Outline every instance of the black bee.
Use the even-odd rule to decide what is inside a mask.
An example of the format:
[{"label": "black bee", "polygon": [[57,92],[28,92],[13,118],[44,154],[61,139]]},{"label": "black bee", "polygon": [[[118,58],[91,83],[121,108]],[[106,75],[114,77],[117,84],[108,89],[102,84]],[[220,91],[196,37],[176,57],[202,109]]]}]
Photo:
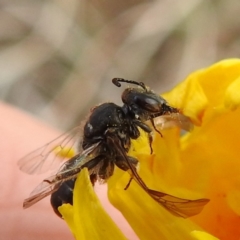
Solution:
[{"label": "black bee", "polygon": [[180,113],[178,109],[172,107],[161,97],[157,95],[143,83],[119,78],[115,78],[111,81],[120,88],[120,82],[124,82],[137,85],[137,88],[126,88],[122,94],[123,107],[110,102],[101,104],[93,108],[83,128],[82,139],[80,136],[80,127],[73,129],[69,134],[64,134],[56,139],[31,153],[20,160],[19,165],[21,170],[30,174],[43,172],[52,168],[62,159],[62,152],[65,146],[73,146],[76,138],[79,139],[77,143],[77,154],[63,163],[57,173],[46,179],[33,191],[30,197],[24,200],[23,207],[28,208],[45,197],[51,194],[51,203],[55,213],[61,217],[58,208],[64,203],[68,203],[72,204],[73,198],[73,190],[76,178],[80,171],[85,167],[88,169],[91,181],[94,186],[95,181],[105,182],[113,175],[115,166],[125,171],[130,172],[130,179],[125,188],[126,190],[133,179],[154,199],[173,214],[182,217],[189,217],[198,214],[209,200],[205,199],[189,200],[176,197],[150,189],[147,186],[138,174],[136,168],[138,160],[127,155],[131,145],[131,140],[140,138],[140,128],[148,135],[150,150],[152,154],[152,134],[154,129],[160,135],[159,129],[164,128],[167,126],[177,125],[188,131],[192,124],[189,119]]}]

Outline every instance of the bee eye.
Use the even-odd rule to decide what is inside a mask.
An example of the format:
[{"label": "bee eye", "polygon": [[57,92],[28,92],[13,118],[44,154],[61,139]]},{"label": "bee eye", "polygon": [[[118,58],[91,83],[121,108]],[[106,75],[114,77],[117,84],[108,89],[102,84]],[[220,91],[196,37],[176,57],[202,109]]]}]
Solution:
[{"label": "bee eye", "polygon": [[161,103],[155,99],[153,98],[147,97],[143,96],[145,97],[137,98],[136,104],[137,102],[138,106],[142,108],[147,111],[152,112],[159,112],[161,109]]}]

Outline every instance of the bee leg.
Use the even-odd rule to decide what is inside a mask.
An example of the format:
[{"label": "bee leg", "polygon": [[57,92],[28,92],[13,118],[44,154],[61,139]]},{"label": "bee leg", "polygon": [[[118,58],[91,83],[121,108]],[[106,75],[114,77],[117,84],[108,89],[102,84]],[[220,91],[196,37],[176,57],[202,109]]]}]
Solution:
[{"label": "bee leg", "polygon": [[150,150],[150,154],[153,154],[153,150],[152,146],[153,138],[151,133],[148,133],[148,138]]},{"label": "bee leg", "polygon": [[153,120],[153,118],[150,118],[150,121],[155,131],[162,137],[163,137],[162,133],[157,129]]},{"label": "bee leg", "polygon": [[[150,149],[150,154],[154,153],[153,152],[152,144],[153,140],[152,133],[152,129],[146,124],[142,122],[138,121],[135,122],[137,126],[138,126],[144,131],[148,134],[148,138]],[[153,119],[150,119],[151,123],[152,124],[154,129],[162,136],[162,135],[156,128],[154,124]]]},{"label": "bee leg", "polygon": [[125,187],[124,190],[127,190],[129,187],[133,179],[133,177],[131,176],[129,181]]},{"label": "bee leg", "polygon": [[107,179],[113,175],[114,168],[114,164],[113,161],[112,161],[107,158],[106,157],[103,161],[103,162],[99,169],[98,174],[101,180],[102,179],[104,183]]},{"label": "bee leg", "polygon": [[[125,160],[126,159],[124,159],[120,156],[119,155],[116,159],[116,160],[115,164],[121,169],[125,171],[128,171],[129,169],[129,167]],[[135,158],[128,156],[129,163],[136,169],[137,168],[138,160]],[[130,176],[130,180],[129,181],[124,189],[125,190],[127,190],[130,185],[132,180],[133,180],[133,176]]]},{"label": "bee leg", "polygon": [[92,186],[94,186],[96,181],[97,181],[97,174],[90,174],[90,180],[92,184]]},{"label": "bee leg", "polygon": [[101,180],[103,184],[107,179],[113,175],[114,168],[114,164],[113,160],[106,157],[100,155],[96,157],[82,166],[82,168],[87,167],[90,174],[90,179],[93,186],[98,179]]}]

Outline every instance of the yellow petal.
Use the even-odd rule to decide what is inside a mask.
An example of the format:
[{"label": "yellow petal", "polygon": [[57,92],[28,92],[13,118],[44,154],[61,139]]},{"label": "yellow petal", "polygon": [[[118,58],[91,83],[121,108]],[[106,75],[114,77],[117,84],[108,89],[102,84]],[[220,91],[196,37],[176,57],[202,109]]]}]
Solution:
[{"label": "yellow petal", "polygon": [[63,204],[59,209],[65,220],[69,226],[74,235],[76,239],[89,239],[100,240],[104,239],[106,240],[110,239],[121,240],[126,239],[119,229],[116,225],[108,215],[103,208],[94,191],[91,183],[89,179],[89,175],[87,169],[83,169],[78,176],[75,184],[73,202],[73,206],[67,204]]},{"label": "yellow petal", "polygon": [[204,111],[208,104],[208,100],[197,78],[198,74],[201,74],[201,70],[190,75],[185,81],[181,83],[170,92],[165,94],[163,94],[163,97],[173,106],[178,108],[182,110],[182,113],[191,118],[195,124],[200,125],[202,120],[202,118]]},{"label": "yellow petal", "polygon": [[219,239],[205,232],[201,231],[200,231],[195,230],[191,232],[192,236],[194,236],[196,240],[219,240]]},{"label": "yellow petal", "polygon": [[[203,71],[195,78],[200,82],[209,103],[204,111],[204,115],[202,119],[201,127],[195,127],[194,131],[181,138],[180,147],[180,158],[183,164],[182,179],[178,180],[188,189],[193,189],[199,186],[211,200],[202,213],[194,217],[195,222],[212,234],[222,239],[238,239],[240,235],[239,224],[240,224],[239,211],[237,204],[240,195],[239,186],[240,167],[239,154],[240,130],[239,125],[240,117],[239,90],[240,60],[226,60],[218,63]],[[216,86],[216,81],[220,84]]]},{"label": "yellow petal", "polygon": [[[59,211],[62,215],[66,222],[67,222],[68,226],[73,234],[75,236],[76,236],[75,229],[75,225],[73,216],[74,216],[73,208],[72,205],[68,204],[64,204],[58,208]],[[80,235],[81,233],[78,234],[78,235],[80,239]],[[83,238],[83,235],[82,236]]]},{"label": "yellow petal", "polygon": [[76,153],[73,148],[65,147],[58,146],[53,149],[53,150],[57,156],[63,159],[63,160],[67,158],[69,159],[76,155]]},{"label": "yellow petal", "polygon": [[239,216],[240,216],[240,204],[239,206],[240,200],[240,194],[239,181],[238,184],[237,188],[234,189],[234,188],[229,191],[227,195],[227,201],[229,205],[230,208]]},{"label": "yellow petal", "polygon": [[202,73],[197,76],[199,82],[201,86],[211,105],[211,106],[215,106],[219,104],[222,104],[224,100],[225,92],[228,86],[239,77],[240,71],[239,66],[240,68],[240,59],[228,59],[219,62],[213,65],[208,68],[202,70]]},{"label": "yellow petal", "polygon": [[[184,81],[177,86],[170,92],[163,95],[168,101],[172,105],[182,110],[184,114],[190,117],[196,125],[201,125],[203,117],[207,108],[213,109],[223,105],[225,100],[225,106],[233,108],[239,103],[239,96],[238,92],[239,86],[239,80],[238,80],[240,73],[240,59],[228,59],[217,63],[208,68],[197,71],[193,73]],[[230,88],[227,90],[225,89]]]},{"label": "yellow petal", "polygon": [[225,97],[225,107],[231,109],[229,110],[234,110],[238,108],[240,105],[240,93],[239,95],[240,89],[240,77],[237,77],[235,81],[230,84],[226,90]]},{"label": "yellow petal", "polygon": [[[201,229],[189,220],[180,218],[173,215],[150,197],[143,189],[133,181],[128,189],[124,190],[125,187],[129,181],[130,175],[116,168],[114,174],[108,181],[109,193],[109,198],[112,204],[121,211],[124,216],[128,221],[134,230],[141,239],[194,239],[190,234],[192,230]],[[140,162],[139,174],[143,180],[150,188],[172,194],[181,197],[186,197],[195,198],[187,191],[183,191],[178,184],[177,175],[179,174],[181,167],[178,156],[178,144],[176,143],[179,136],[179,131],[175,129],[170,129],[166,131],[162,131],[163,137],[158,134],[157,133],[154,139],[153,146],[154,154],[150,156],[150,150],[148,144],[147,137],[144,141],[143,137],[138,141],[133,141],[133,150],[128,154],[136,156]],[[159,154],[161,158],[157,158]]]},{"label": "yellow petal", "polygon": [[163,240],[173,239],[176,240],[185,240],[194,239],[194,237],[190,235],[190,232],[196,229],[202,230],[189,220],[174,216],[159,204],[155,201],[145,192],[133,181],[128,189],[124,191],[124,187],[125,187],[129,180],[129,173],[124,173],[120,170],[116,168],[115,173],[108,183],[109,189],[109,198],[111,202],[114,206],[120,210],[140,239]]}]

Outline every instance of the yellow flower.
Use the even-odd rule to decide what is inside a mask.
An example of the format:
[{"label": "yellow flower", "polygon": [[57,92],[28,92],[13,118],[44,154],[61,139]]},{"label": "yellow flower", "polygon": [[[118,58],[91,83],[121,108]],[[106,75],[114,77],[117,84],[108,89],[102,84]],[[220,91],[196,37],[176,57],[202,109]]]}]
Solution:
[{"label": "yellow flower", "polygon": [[[240,120],[240,59],[230,59],[218,63],[208,68],[195,72],[170,92],[163,96],[171,106],[177,107],[197,125],[194,130],[180,137],[179,129],[175,128],[162,130],[163,138],[158,134],[154,135],[153,152],[151,156],[147,139],[144,133],[138,141],[133,141],[133,145],[129,155],[135,156],[140,161],[139,174],[149,188],[186,199],[196,199],[207,197],[210,201],[200,214],[189,219],[184,219],[173,215],[154,200],[133,181],[128,189],[124,189],[129,180],[129,174],[116,168],[113,176],[108,180],[109,198],[113,205],[120,210],[140,239],[166,239],[175,240],[202,239],[206,240],[221,239],[235,240],[240,238],[240,155],[238,151],[240,140],[240,128],[238,124]],[[74,192],[74,206],[63,205],[60,210],[77,239],[124,239],[124,237],[102,209],[92,191],[92,187],[84,172],[79,175]],[[101,220],[96,223],[95,215]]]}]

